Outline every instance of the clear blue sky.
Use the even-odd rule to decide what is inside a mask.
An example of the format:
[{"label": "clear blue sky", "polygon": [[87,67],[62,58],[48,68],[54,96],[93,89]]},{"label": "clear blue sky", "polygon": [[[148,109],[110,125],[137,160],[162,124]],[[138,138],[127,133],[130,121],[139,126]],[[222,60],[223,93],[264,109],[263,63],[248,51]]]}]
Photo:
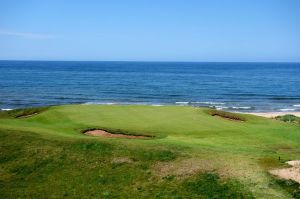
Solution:
[{"label": "clear blue sky", "polygon": [[116,60],[183,61],[287,61],[300,62],[300,0],[164,0],[129,0],[85,1],[51,0],[47,1],[41,0],[0,0],[0,59],[59,60]]}]

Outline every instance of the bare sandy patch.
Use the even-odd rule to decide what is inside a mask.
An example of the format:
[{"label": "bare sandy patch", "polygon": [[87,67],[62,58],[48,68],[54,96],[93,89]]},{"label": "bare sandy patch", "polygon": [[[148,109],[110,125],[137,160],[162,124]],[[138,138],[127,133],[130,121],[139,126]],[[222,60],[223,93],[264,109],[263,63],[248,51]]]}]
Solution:
[{"label": "bare sandy patch", "polygon": [[288,164],[293,167],[280,169],[271,170],[270,173],[281,178],[289,180],[292,180],[296,182],[300,183],[300,160],[293,160],[295,161],[291,161],[285,162]]},{"label": "bare sandy patch", "polygon": [[163,177],[170,175],[173,175],[180,178],[184,178],[192,175],[199,172],[212,171],[214,168],[212,162],[195,158],[191,158],[183,160],[172,162],[159,162],[155,164],[152,168],[152,169],[156,175]]},{"label": "bare sandy patch", "polygon": [[270,118],[274,118],[278,116],[289,115],[294,115],[300,117],[300,112],[261,112],[257,113],[253,112],[251,113],[247,113],[250,114],[260,116]]},{"label": "bare sandy patch", "polygon": [[111,161],[111,162],[115,164],[124,164],[133,163],[133,160],[131,158],[127,157],[117,157],[115,158]]},{"label": "bare sandy patch", "polygon": [[116,134],[107,132],[108,131],[100,130],[92,130],[84,132],[84,134],[92,136],[97,136],[111,138],[121,138],[138,139],[142,139],[149,138],[149,136],[135,135]]}]

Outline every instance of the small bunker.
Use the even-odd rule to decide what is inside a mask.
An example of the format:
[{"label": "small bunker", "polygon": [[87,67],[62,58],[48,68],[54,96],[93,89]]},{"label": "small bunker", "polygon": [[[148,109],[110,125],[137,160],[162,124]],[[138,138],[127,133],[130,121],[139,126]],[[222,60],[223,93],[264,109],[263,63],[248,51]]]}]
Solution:
[{"label": "small bunker", "polygon": [[132,135],[120,133],[111,133],[105,130],[97,129],[92,129],[94,130],[89,130],[82,132],[86,135],[95,136],[111,138],[120,138],[137,139],[142,139],[153,138],[153,136],[141,135]]}]

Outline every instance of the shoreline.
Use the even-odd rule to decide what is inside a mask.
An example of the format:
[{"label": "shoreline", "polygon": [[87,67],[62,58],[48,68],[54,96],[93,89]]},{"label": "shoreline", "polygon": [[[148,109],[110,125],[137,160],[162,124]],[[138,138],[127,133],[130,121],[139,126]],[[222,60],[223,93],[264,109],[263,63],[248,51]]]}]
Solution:
[{"label": "shoreline", "polygon": [[[289,114],[294,115],[298,117],[300,117],[300,113],[299,111],[297,112],[249,112],[245,114],[249,114],[263,117],[272,118],[279,116],[281,116]],[[241,111],[240,113],[242,113]]]},{"label": "shoreline", "polygon": [[[218,110],[235,113],[243,114],[247,114],[264,117],[269,118],[273,118],[279,116],[288,115],[294,115],[298,117],[300,117],[300,112],[299,110],[295,111],[275,111],[251,112],[235,111],[223,109],[215,109]],[[138,105],[147,106],[152,106],[156,107],[163,106],[190,106],[186,104],[182,105],[177,103],[173,104],[155,104],[137,103],[133,104],[127,103],[81,103],[77,105],[108,105],[106,106],[115,105],[131,105],[140,106]],[[16,109],[10,108],[0,108],[0,111],[9,111],[14,110]],[[206,106],[192,106],[190,107],[203,108],[210,108],[212,107]],[[28,108],[32,108],[30,107],[26,107],[25,109]],[[67,104],[70,105],[75,105],[73,104]],[[59,105],[53,105],[56,106],[61,106]]]}]

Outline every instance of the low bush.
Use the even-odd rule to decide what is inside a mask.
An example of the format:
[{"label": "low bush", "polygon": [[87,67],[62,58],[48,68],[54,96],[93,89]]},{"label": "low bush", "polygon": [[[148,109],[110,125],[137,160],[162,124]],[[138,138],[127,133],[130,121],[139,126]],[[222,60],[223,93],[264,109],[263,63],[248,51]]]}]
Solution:
[{"label": "low bush", "polygon": [[294,115],[290,114],[285,114],[287,115],[279,116],[275,117],[275,119],[286,122],[299,123],[300,125],[300,117],[298,117]]}]

